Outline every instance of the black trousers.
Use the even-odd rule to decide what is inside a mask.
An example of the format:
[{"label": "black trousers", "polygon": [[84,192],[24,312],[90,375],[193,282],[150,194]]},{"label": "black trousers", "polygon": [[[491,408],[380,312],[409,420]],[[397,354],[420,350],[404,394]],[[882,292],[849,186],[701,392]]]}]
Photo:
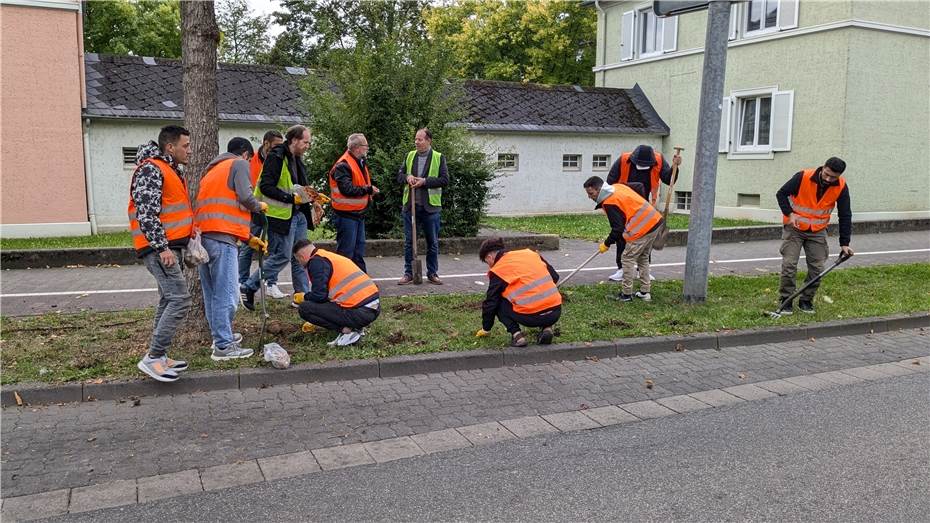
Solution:
[{"label": "black trousers", "polygon": [[374,309],[364,306],[360,306],[353,308],[344,308],[333,302],[320,303],[308,301],[303,301],[298,310],[299,316],[307,322],[335,331],[340,331],[345,327],[355,330],[359,330],[375,321],[380,313],[380,309]]},{"label": "black trousers", "polygon": [[559,320],[561,313],[561,305],[532,314],[522,314],[514,312],[512,305],[507,299],[501,299],[496,313],[498,319],[505,327],[508,333],[512,334],[521,330],[521,325],[529,327],[539,327],[543,328],[552,326]]}]

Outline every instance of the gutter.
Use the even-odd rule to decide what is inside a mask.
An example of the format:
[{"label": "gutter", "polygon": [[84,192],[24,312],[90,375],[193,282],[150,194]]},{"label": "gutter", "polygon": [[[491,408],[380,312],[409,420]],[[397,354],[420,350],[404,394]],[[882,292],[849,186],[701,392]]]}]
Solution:
[{"label": "gutter", "polygon": [[87,204],[88,214],[92,235],[98,234],[94,197],[93,176],[91,166],[89,140],[89,134],[90,118],[84,118],[83,123],[83,155]]}]

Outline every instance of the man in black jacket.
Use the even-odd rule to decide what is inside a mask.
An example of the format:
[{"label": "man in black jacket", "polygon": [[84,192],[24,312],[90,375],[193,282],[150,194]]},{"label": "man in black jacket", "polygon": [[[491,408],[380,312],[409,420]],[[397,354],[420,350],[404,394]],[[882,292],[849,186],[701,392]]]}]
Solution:
[{"label": "man in black jacket", "polygon": [[350,259],[366,273],[367,269],[364,259],[365,251],[365,213],[372,196],[379,194],[379,189],[372,184],[371,177],[367,166],[368,142],[364,134],[354,133],[347,138],[347,149],[330,170],[328,177],[331,192],[333,215],[333,223],[336,229],[337,253]]}]

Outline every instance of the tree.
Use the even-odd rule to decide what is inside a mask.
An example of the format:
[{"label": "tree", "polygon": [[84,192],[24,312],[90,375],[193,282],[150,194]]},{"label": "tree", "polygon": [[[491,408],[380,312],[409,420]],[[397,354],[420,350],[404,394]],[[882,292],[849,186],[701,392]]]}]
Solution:
[{"label": "tree", "polygon": [[454,69],[460,77],[499,80],[592,85],[596,34],[596,14],[594,9],[572,0],[462,0],[457,2],[427,8],[423,16],[431,39],[439,45],[447,47],[456,59]]},{"label": "tree", "polygon": [[178,0],[140,0],[133,2],[126,0],[111,0],[107,1],[85,1],[84,39],[85,49],[89,52],[169,58],[177,58],[181,56],[181,33],[180,6]]},{"label": "tree", "polygon": [[257,63],[269,50],[268,30],[270,22],[270,16],[254,15],[245,0],[223,0],[218,4],[217,23],[221,32],[221,40],[219,46],[220,60],[224,62],[237,63]]}]

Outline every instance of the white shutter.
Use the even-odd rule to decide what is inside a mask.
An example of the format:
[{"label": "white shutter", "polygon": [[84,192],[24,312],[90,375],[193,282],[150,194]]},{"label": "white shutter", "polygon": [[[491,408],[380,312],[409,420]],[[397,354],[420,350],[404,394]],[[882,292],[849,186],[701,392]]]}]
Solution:
[{"label": "white shutter", "polygon": [[621,42],[620,57],[621,61],[633,60],[634,54],[634,43],[635,11],[629,11],[622,14],[621,35]]},{"label": "white shutter", "polygon": [[791,147],[792,124],[793,120],[793,103],[794,91],[777,91],[772,94],[772,107],[771,116],[772,120],[771,141],[772,151],[790,151]]},{"label": "white shutter", "polygon": [[675,51],[677,48],[677,16],[672,17],[668,17],[663,20],[663,52],[667,53]]},{"label": "white shutter", "polygon": [[798,27],[798,4],[799,0],[779,0],[777,14],[777,25],[780,30],[792,29]]},{"label": "white shutter", "polygon": [[739,4],[735,2],[731,6],[731,10],[729,24],[729,33],[728,40],[735,40],[737,37],[737,30],[740,10],[739,9]]},{"label": "white shutter", "polygon": [[732,97],[723,97],[721,105],[721,115],[719,141],[718,148],[718,152],[723,153],[728,153],[730,150],[730,131],[732,126],[731,117],[733,101]]}]

